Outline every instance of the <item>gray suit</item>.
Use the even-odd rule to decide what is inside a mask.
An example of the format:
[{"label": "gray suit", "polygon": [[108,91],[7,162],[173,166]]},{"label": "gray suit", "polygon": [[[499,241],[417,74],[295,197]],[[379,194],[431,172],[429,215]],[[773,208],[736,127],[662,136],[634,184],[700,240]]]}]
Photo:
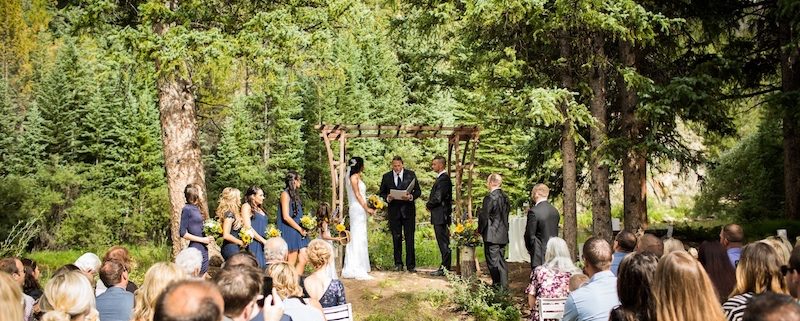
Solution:
[{"label": "gray suit", "polygon": [[134,294],[129,292],[122,288],[113,286],[96,298],[96,307],[99,313],[100,321],[130,321],[134,305]]},{"label": "gray suit", "polygon": [[544,258],[547,243],[551,237],[558,237],[558,225],[560,220],[560,216],[558,212],[549,202],[545,200],[536,205],[528,211],[526,228],[524,236],[526,248],[531,256],[531,267],[532,269],[545,263]]}]

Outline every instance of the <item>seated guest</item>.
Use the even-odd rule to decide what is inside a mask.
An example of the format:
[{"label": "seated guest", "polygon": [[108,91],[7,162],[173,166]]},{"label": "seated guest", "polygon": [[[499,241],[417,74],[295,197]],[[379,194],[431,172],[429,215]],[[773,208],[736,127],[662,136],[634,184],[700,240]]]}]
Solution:
[{"label": "seated guest", "polygon": [[95,301],[94,290],[88,279],[81,272],[71,271],[52,277],[46,285],[42,299],[41,309],[45,313],[40,320],[47,321],[99,321],[98,312],[94,309]]},{"label": "seated guest", "polygon": [[218,287],[213,283],[207,281],[197,280],[182,280],[172,283],[164,289],[164,292],[159,295],[156,303],[153,321],[181,321],[185,320],[200,321],[223,321],[224,302]]},{"label": "seated guest", "polygon": [[135,304],[131,321],[152,321],[157,300],[158,297],[169,284],[174,281],[179,281],[190,277],[179,267],[175,263],[159,262],[151,266],[146,272],[143,283],[135,293]]},{"label": "seated guest", "polygon": [[664,250],[664,254],[665,254],[676,251],[686,251],[686,250],[683,243],[680,240],[670,237],[663,241]]},{"label": "seated guest", "polygon": [[659,259],[653,254],[649,253],[635,253],[625,257],[625,259],[621,262],[616,286],[621,305],[611,310],[610,321],[655,321],[655,303],[652,291],[652,283]]},{"label": "seated guest", "polygon": [[290,316],[293,320],[314,321],[324,321],[325,319],[318,301],[311,299],[301,297],[302,291],[299,282],[299,278],[294,267],[284,262],[271,264],[267,273],[273,278],[273,286],[277,293],[283,301],[285,314]]},{"label": "seated guest", "polygon": [[102,263],[97,255],[93,253],[83,253],[74,263],[80,270],[90,281],[94,287],[95,280],[95,276],[100,267]]},{"label": "seated guest", "polygon": [[[252,319],[256,316],[259,310],[257,302],[261,296],[262,278],[263,272],[256,267],[252,267],[243,265],[235,265],[224,268],[214,277],[214,281],[217,285],[223,298],[224,303],[224,312],[225,320],[240,321],[248,321]],[[256,320],[279,321],[283,315],[283,311],[282,307],[269,304],[265,306],[264,316]]]},{"label": "seated guest", "polygon": [[307,253],[309,261],[316,270],[304,280],[304,286],[308,293],[311,299],[318,300],[323,308],[336,306],[346,304],[345,292],[343,284],[338,279],[332,279],[328,272],[327,268],[333,256],[333,249],[327,242],[320,239],[315,239],[309,242],[307,249]]},{"label": "seated guest", "polygon": [[785,277],[787,285],[789,289],[790,295],[796,299],[800,298],[800,246],[796,246],[793,250],[790,257],[788,266],[784,270],[782,267],[782,271]]},{"label": "seated guest", "polygon": [[617,275],[618,268],[622,260],[627,254],[635,251],[637,241],[636,236],[632,233],[624,230],[619,232],[615,238],[613,247],[614,251],[610,271],[615,275]]},{"label": "seated guest", "polygon": [[25,275],[25,280],[23,288],[23,292],[27,295],[31,297],[35,300],[39,299],[43,293],[43,290],[39,282],[40,272],[38,265],[35,261],[24,257],[21,261],[23,263]]},{"label": "seated guest", "polygon": [[128,272],[122,264],[115,260],[110,260],[104,262],[100,269],[99,274],[100,279],[107,289],[101,295],[96,298],[96,306],[102,321],[126,321],[130,320],[134,304],[134,294],[127,291],[128,277]]},{"label": "seated guest", "polygon": [[645,234],[640,237],[637,243],[637,252],[642,253],[648,252],[654,254],[659,258],[663,256],[664,252],[664,245],[661,239],[651,234]]},{"label": "seated guest", "polygon": [[[112,246],[106,253],[102,259],[102,263],[103,262],[114,260],[122,264],[126,271],[131,272],[133,268],[133,263],[130,256],[129,251],[125,247],[119,246]],[[98,296],[104,292],[106,288],[102,281],[98,281],[96,285],[96,296]],[[138,287],[135,283],[129,280],[126,289],[129,293],[134,293]]]},{"label": "seated guest", "polygon": [[757,242],[746,245],[742,250],[736,269],[736,285],[731,293],[730,297],[722,306],[725,312],[726,318],[730,321],[741,321],[748,302],[752,296],[769,291],[781,294],[789,294],[788,289],[784,278],[781,272],[781,265],[780,257],[773,247],[765,242]]},{"label": "seated guest", "polygon": [[589,277],[584,274],[580,273],[576,273],[578,274],[574,274],[570,277],[569,286],[569,292],[572,292],[583,286],[583,285],[589,281]]},{"label": "seated guest", "polygon": [[573,263],[571,259],[569,250],[565,241],[558,237],[551,237],[547,243],[543,259],[545,264],[537,266],[531,273],[530,283],[525,292],[528,296],[528,303],[531,310],[531,321],[539,321],[539,312],[537,306],[537,298],[561,298],[566,297],[569,293],[569,283],[572,275],[580,273],[580,271]]},{"label": "seated guest", "polygon": [[265,244],[265,258],[268,269],[270,263],[286,262],[288,258],[288,245],[284,239],[280,237],[273,237],[268,239]]},{"label": "seated guest", "polygon": [[17,283],[7,272],[0,272],[0,308],[0,320],[24,321],[24,311],[23,294],[21,290],[17,285]]},{"label": "seated guest", "polygon": [[[0,272],[8,273],[14,281],[14,286],[18,287],[21,292],[26,279],[25,278],[24,267],[20,259],[13,257],[0,259]],[[34,300],[33,298],[23,293],[24,313],[24,320],[29,320],[33,312]]]},{"label": "seated guest", "polygon": [[705,269],[713,284],[721,303],[726,301],[736,282],[735,269],[731,264],[725,248],[722,244],[716,241],[708,241],[701,243],[699,248],[698,259]]},{"label": "seated guest", "polygon": [[258,263],[255,257],[251,253],[247,252],[240,252],[233,255],[226,260],[223,264],[223,268],[231,266],[243,265],[248,266],[254,267],[258,267]]},{"label": "seated guest", "polygon": [[743,321],[789,321],[800,320],[800,306],[793,297],[769,292],[753,297],[748,304],[743,317]]},{"label": "seated guest", "polygon": [[189,276],[195,278],[201,278],[201,272],[203,259],[201,251],[195,248],[187,247],[180,252],[175,258],[175,263]]},{"label": "seated guest", "polygon": [[720,243],[726,247],[730,262],[735,268],[740,257],[744,240],[744,233],[742,227],[736,224],[727,224],[722,229],[720,233]]},{"label": "seated guest", "polygon": [[775,236],[771,236],[761,241],[768,244],[773,247],[778,255],[782,266],[788,263],[791,252],[792,249],[784,243],[781,238]]},{"label": "seated guest", "polygon": [[707,321],[723,321],[724,317],[717,298],[710,280],[701,264],[686,252],[678,251],[667,254],[659,262],[653,280],[653,292],[655,300],[655,320],[686,321],[702,320]]},{"label": "seated guest", "polygon": [[611,246],[603,238],[591,237],[583,245],[583,258],[586,266],[584,270],[591,279],[584,286],[569,294],[565,304],[563,321],[605,321],[609,319],[611,309],[619,304],[616,288],[617,279],[609,269],[612,258]]}]

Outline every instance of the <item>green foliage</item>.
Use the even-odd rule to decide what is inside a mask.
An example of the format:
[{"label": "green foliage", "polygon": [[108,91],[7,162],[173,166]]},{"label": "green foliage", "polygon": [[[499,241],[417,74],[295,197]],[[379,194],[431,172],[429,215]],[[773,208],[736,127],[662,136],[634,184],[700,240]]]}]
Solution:
[{"label": "green foliage", "polygon": [[[373,222],[369,224],[369,236],[368,240],[371,266],[380,269],[387,270],[394,267],[392,238],[386,222]],[[435,238],[432,226],[428,225],[418,226],[415,235],[415,252],[417,265],[421,267],[433,267],[438,266],[441,262],[441,258]]]},{"label": "green foliage", "polygon": [[454,274],[447,273],[447,277],[450,283],[452,291],[452,300],[457,305],[459,310],[468,312],[478,320],[519,320],[521,317],[521,313],[517,307],[513,304],[510,294],[502,291],[498,291],[492,287],[474,279],[465,280]]},{"label": "green foliage", "polygon": [[751,221],[763,218],[774,218],[781,215],[784,196],[783,190],[782,149],[781,131],[778,122],[768,117],[764,119],[756,132],[742,139],[731,149],[720,155],[716,165],[710,171],[702,193],[698,195],[694,213],[700,216],[710,216]]}]

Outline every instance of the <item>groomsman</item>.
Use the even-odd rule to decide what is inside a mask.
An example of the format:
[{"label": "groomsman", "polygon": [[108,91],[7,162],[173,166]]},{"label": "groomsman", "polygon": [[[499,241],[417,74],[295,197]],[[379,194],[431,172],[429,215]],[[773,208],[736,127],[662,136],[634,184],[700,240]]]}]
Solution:
[{"label": "groomsman", "polygon": [[508,290],[508,269],[504,256],[505,252],[505,248],[509,242],[508,232],[509,228],[508,218],[510,210],[510,203],[508,198],[505,193],[501,190],[502,178],[499,174],[493,173],[487,178],[487,186],[489,190],[489,194],[485,197],[479,215],[478,231],[484,241],[484,246],[485,256],[489,271],[493,282],[493,286]]},{"label": "groomsman", "polygon": [[[409,272],[416,272],[415,250],[414,245],[414,236],[416,224],[415,217],[415,209],[414,200],[420,197],[421,191],[414,172],[410,170],[405,169],[403,161],[401,157],[395,156],[392,161],[392,170],[383,175],[380,187],[379,195],[389,202],[388,209],[388,219],[393,241],[393,252],[395,267],[395,271],[403,271],[402,250],[403,241],[405,238],[406,258],[406,267]],[[414,184],[411,193],[406,193],[402,198],[394,199],[389,195],[391,189],[402,190],[407,190],[413,180]]]},{"label": "groomsman", "polygon": [[532,269],[544,264],[544,255],[548,241],[552,237],[558,236],[558,225],[560,220],[560,216],[556,208],[551,205],[548,201],[549,193],[549,188],[544,184],[541,183],[534,186],[531,192],[531,197],[536,204],[527,212],[527,218],[526,229],[524,235],[525,245],[530,255],[531,259],[530,263]]},{"label": "groomsman", "polygon": [[439,269],[430,274],[434,276],[443,276],[445,270],[449,270],[451,266],[451,250],[449,246],[450,236],[449,227],[452,222],[452,183],[449,174],[446,169],[446,162],[443,156],[436,156],[431,163],[431,170],[438,174],[430,193],[426,206],[431,215],[431,224],[433,225],[437,242],[441,256],[442,262]]}]

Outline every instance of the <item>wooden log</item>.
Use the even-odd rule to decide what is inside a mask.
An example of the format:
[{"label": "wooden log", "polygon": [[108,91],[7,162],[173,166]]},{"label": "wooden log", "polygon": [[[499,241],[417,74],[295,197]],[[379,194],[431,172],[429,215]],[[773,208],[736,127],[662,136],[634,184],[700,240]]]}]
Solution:
[{"label": "wooden log", "polygon": [[465,279],[470,278],[476,275],[476,264],[475,247],[463,246],[459,248],[459,255],[460,263],[459,261],[460,269],[460,273],[461,277]]}]

